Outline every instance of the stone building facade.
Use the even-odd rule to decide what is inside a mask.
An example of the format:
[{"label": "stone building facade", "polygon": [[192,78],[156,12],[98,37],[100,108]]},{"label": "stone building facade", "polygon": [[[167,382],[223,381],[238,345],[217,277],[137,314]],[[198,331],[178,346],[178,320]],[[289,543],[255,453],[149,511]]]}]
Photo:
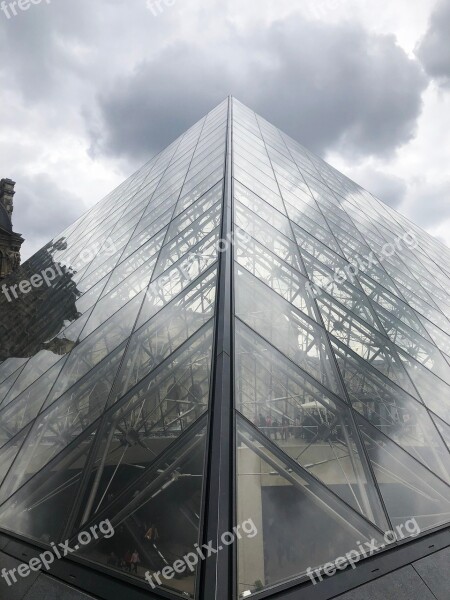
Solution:
[{"label": "stone building facade", "polygon": [[4,278],[18,268],[20,264],[20,248],[24,241],[21,235],[13,232],[12,225],[13,199],[15,192],[14,190],[15,182],[9,179],[1,179],[0,184],[0,280]]}]

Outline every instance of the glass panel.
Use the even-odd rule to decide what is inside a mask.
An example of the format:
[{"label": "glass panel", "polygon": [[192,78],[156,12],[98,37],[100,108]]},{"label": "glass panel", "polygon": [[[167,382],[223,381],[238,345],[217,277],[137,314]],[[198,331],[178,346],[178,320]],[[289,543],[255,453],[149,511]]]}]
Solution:
[{"label": "glass panel", "polygon": [[236,252],[236,259],[238,263],[280,295],[311,318],[316,319],[312,300],[307,291],[307,279],[278,258],[250,237],[245,235],[242,230],[237,230],[235,234]]},{"label": "glass panel", "polygon": [[20,367],[20,368],[7,378],[0,384],[0,407],[19,376],[24,367]]},{"label": "glass panel", "polygon": [[236,332],[236,360],[235,367],[237,408],[264,434],[300,465],[356,510],[386,530],[387,523],[368,468],[361,460],[358,436],[353,425],[350,410],[345,404],[326,393],[310,378],[245,326],[237,321]]},{"label": "glass panel", "polygon": [[235,202],[235,218],[236,226],[243,231],[245,236],[251,236],[266,248],[296,269],[301,272],[303,271],[299,258],[298,248],[292,240],[287,238],[238,202]]},{"label": "glass panel", "polygon": [[17,455],[25,439],[28,434],[30,427],[23,429],[23,431],[13,439],[0,450],[0,486],[3,481]]},{"label": "glass panel", "polygon": [[[351,313],[353,313],[372,327],[384,333],[375,317],[374,311],[369,301],[361,291],[347,280],[340,283],[336,281],[342,281],[342,277],[335,277],[331,271],[321,263],[304,253],[303,259],[304,259],[307,271],[311,274],[311,278],[314,283],[309,288],[310,293],[315,297],[319,297],[323,295],[329,302],[336,302],[342,305]],[[358,284],[353,277],[351,282]]]},{"label": "glass panel", "polygon": [[106,321],[116,312],[126,305],[140,293],[148,287],[157,258],[155,256],[145,263],[132,274],[124,280],[109,293],[100,299],[93,310],[82,335],[83,340],[86,337]]},{"label": "glass panel", "polygon": [[282,233],[287,237],[293,239],[293,235],[290,224],[287,218],[281,213],[237,181],[234,181],[234,196],[237,201],[257,215],[264,221]]},{"label": "glass panel", "polygon": [[[394,316],[380,309],[378,314],[384,328],[392,341],[411,356],[414,360],[418,362],[448,383],[450,382],[450,367],[443,357],[438,348],[401,322]],[[402,353],[399,357],[402,358]]]},{"label": "glass panel", "polygon": [[[155,244],[159,244],[158,249],[161,245],[166,233],[167,226],[169,222],[173,209],[173,205],[159,218],[153,223],[147,226],[143,226],[142,230],[137,230],[124,251],[123,258],[124,260],[130,256],[145,244],[153,240],[157,240]],[[161,235],[163,239],[159,239]]]},{"label": "glass panel", "polygon": [[[303,469],[294,470],[291,464],[274,453],[254,429],[246,426],[238,418],[237,449],[237,519],[239,523],[248,523],[250,534],[238,541],[238,570],[239,592],[244,596],[287,579],[305,574],[308,568],[314,569],[358,547],[359,542],[371,539],[382,540],[378,531],[319,483],[314,482]],[[315,540],[315,544],[309,544],[305,553],[305,540]]]},{"label": "glass panel", "polygon": [[210,210],[184,230],[181,235],[172,240],[163,247],[160,253],[153,277],[157,277],[190,251],[221,224],[222,204],[220,201]]},{"label": "glass panel", "polygon": [[260,182],[260,180],[241,169],[237,167],[235,167],[233,172],[234,178],[261,198],[281,212],[284,213],[283,203],[279,193],[273,191]]},{"label": "glass panel", "polygon": [[145,263],[149,261],[160,250],[167,230],[162,230],[144,244],[135,252],[124,260],[113,272],[103,293],[103,296],[107,294],[124,280],[131,275]]},{"label": "glass panel", "polygon": [[[146,572],[152,575],[189,553],[196,551],[195,545],[200,543],[200,516],[203,481],[203,469],[205,454],[205,431],[201,430],[184,436],[183,442],[153,465],[143,471],[139,479],[130,487],[95,520],[109,519],[116,533],[79,551],[85,558],[107,568],[144,581]],[[184,597],[193,598],[195,594],[197,567],[193,567],[176,576],[152,580],[155,588],[160,587],[177,592]]]},{"label": "glass panel", "polygon": [[[216,194],[207,193],[207,194],[203,196],[177,217],[172,220],[168,229],[167,237],[165,241],[166,245],[171,240],[181,234],[190,226],[197,222],[196,227],[200,227],[203,222],[202,219],[211,213],[207,212],[215,206],[220,205],[220,197],[218,202],[216,199]],[[211,215],[211,222],[213,219]]]},{"label": "glass panel", "polygon": [[114,352],[92,372],[64,395],[44,412],[35,420],[31,430],[8,476],[0,489],[0,503],[7,498],[24,484],[70,444],[75,444],[78,437],[82,435],[101,414],[104,409],[112,384],[123,354],[124,346]]},{"label": "glass panel", "polygon": [[387,339],[383,337],[342,307],[333,302],[330,296],[321,295],[317,301],[328,332],[355,352],[412,395],[417,394],[401,363]]},{"label": "glass panel", "polygon": [[108,359],[112,352],[127,339],[131,332],[135,322],[139,308],[142,304],[143,294],[140,294],[98,329],[74,348],[71,353],[46,403],[46,407],[77,382],[83,376],[91,370],[104,359]]},{"label": "glass panel", "polygon": [[43,544],[56,543],[61,540],[76,497],[86,460],[95,435],[95,431],[82,441],[68,454],[33,479],[3,505],[0,509],[0,526],[14,532],[36,540]]},{"label": "glass panel", "polygon": [[446,421],[450,422],[450,386],[433,374],[421,365],[404,354],[399,352],[407,370],[425,405]]},{"label": "glass panel", "polygon": [[450,362],[450,335],[449,335],[433,324],[422,317],[424,325],[425,326],[433,341],[444,354],[445,352],[447,362]]},{"label": "glass panel", "polygon": [[212,267],[216,260],[218,252],[219,230],[216,230],[192,250],[187,256],[182,258],[172,267],[151,283],[145,295],[144,303],[138,319],[138,327],[144,323],[163,307],[176,297],[181,291],[185,289],[201,274]]},{"label": "glass panel", "polygon": [[335,372],[326,342],[325,332],[292,306],[277,295],[242,268],[237,266],[235,273],[236,313],[239,318],[273,345],[297,365],[310,374],[319,382],[338,395],[342,395],[342,391]]},{"label": "glass panel", "polygon": [[432,418],[435,424],[446,444],[450,452],[450,425],[449,425],[440,419],[436,416],[432,414]]},{"label": "glass panel", "polygon": [[5,361],[0,364],[0,382],[3,382],[9,377],[15,373],[17,373],[19,368],[24,366],[28,359],[24,358],[20,359],[14,358],[8,358],[4,359],[0,353],[0,360]]},{"label": "glass panel", "polygon": [[449,487],[407,454],[379,431],[372,427],[362,419],[358,417],[358,424],[386,506],[392,522],[394,526],[403,524],[409,519],[414,518],[422,531],[447,523],[450,519],[450,506]]},{"label": "glass panel", "polygon": [[345,349],[343,345],[334,342],[333,347],[346,387],[354,408],[383,433],[389,437],[423,464],[443,479],[450,482],[450,477],[447,452],[444,445],[438,435],[427,411],[424,406],[382,376],[375,370]]},{"label": "glass panel", "polygon": [[108,280],[108,276],[105,276],[102,280],[92,287],[85,293],[78,298],[75,305],[77,310],[77,317],[82,314],[86,312],[95,305],[104,289],[106,284]]},{"label": "glass panel", "polygon": [[13,437],[35,418],[40,411],[65,362],[65,358],[51,368],[20,395],[0,412],[0,447],[7,442]]},{"label": "glass panel", "polygon": [[369,278],[359,272],[358,279],[365,293],[372,301],[376,303],[375,309],[378,310],[378,306],[384,309],[389,313],[394,315],[405,324],[411,327],[421,335],[426,338],[428,337],[426,330],[420,322],[418,316],[411,307]]},{"label": "glass panel", "polygon": [[56,363],[61,360],[61,356],[53,352],[42,350],[29,361],[6,397],[2,405],[2,408],[9,404],[15,398],[27,388]]},{"label": "glass panel", "polygon": [[77,287],[80,292],[84,294],[105,277],[109,273],[112,271],[120,259],[123,249],[122,247],[116,254],[104,262],[98,269],[86,276],[85,277],[86,270],[78,273],[74,276],[74,280],[77,284]]},{"label": "glass panel", "polygon": [[[322,227],[315,222],[319,219],[316,212],[311,219],[307,214],[297,211],[295,222],[313,236],[329,247],[335,252],[342,255],[342,252],[330,231],[325,228],[327,223],[324,223],[325,227]],[[292,219],[293,208],[287,203],[287,208],[290,218]],[[309,213],[312,213],[310,209]]]},{"label": "glass panel", "polygon": [[206,411],[209,399],[212,327],[208,327],[194,340],[184,346],[143,381],[120,405],[114,412],[108,414],[99,433],[101,442],[98,447],[90,481],[86,489],[78,522],[80,526],[97,515],[108,506],[126,489],[180,436]]},{"label": "glass panel", "polygon": [[[206,193],[202,198],[208,198],[208,202],[209,202],[213,205],[223,197],[223,181],[220,181],[215,185],[208,191]],[[179,199],[174,216],[175,217],[191,206],[194,201],[197,201],[189,194]]]},{"label": "glass panel", "polygon": [[312,257],[321,262],[336,273],[339,269],[343,270],[349,265],[346,261],[327,246],[295,224],[292,224],[297,243],[300,249],[301,255],[305,252],[309,253]]},{"label": "glass panel", "polygon": [[216,284],[216,274],[215,270],[206,274],[191,288],[178,299],[168,305],[134,333],[130,340],[125,359],[120,372],[116,387],[116,398],[120,397],[156,367],[192,335],[214,316]]}]

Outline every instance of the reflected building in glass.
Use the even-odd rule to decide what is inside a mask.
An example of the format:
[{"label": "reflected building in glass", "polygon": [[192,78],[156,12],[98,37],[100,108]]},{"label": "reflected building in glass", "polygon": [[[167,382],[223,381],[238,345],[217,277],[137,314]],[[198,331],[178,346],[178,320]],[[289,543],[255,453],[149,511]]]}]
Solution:
[{"label": "reflected building in glass", "polygon": [[[57,564],[55,577],[99,597],[231,598],[290,598],[329,598],[384,574],[365,567],[364,545],[376,542],[397,569],[439,549],[450,522],[450,250],[233,98],[227,99],[2,282],[5,291],[0,295],[0,541],[12,557],[24,547],[40,550],[68,539],[76,547],[78,535],[108,519],[116,532],[79,548]],[[326,591],[312,584],[308,573],[351,552],[361,554],[361,570],[343,569]],[[205,544],[222,550],[182,571],[179,561]],[[234,543],[224,544],[222,535],[251,520],[257,535],[235,534]],[[161,582],[149,588],[150,575]]]}]

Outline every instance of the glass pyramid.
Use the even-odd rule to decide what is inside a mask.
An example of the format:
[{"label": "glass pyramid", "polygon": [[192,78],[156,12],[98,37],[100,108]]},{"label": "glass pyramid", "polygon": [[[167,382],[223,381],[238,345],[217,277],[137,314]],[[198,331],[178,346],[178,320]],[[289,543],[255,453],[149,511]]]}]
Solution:
[{"label": "glass pyramid", "polygon": [[[394,531],[385,544],[394,546],[419,533],[401,526],[412,519],[422,533],[450,524],[450,250],[233,98],[228,98],[0,284],[0,530],[45,547],[76,536],[108,518],[116,532],[71,555],[70,559],[148,589],[146,579],[211,541],[216,549],[225,534],[250,520],[258,534],[241,536],[191,569],[162,576],[154,594],[166,597],[247,597],[303,582],[307,571]],[[130,555],[138,553],[140,562],[130,563]]]}]

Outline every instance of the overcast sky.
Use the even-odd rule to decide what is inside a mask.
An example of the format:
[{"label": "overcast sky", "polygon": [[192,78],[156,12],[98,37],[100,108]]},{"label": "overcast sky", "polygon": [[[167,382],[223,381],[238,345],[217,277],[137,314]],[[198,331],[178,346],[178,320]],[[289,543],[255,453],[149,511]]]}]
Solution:
[{"label": "overcast sky", "polygon": [[0,176],[17,180],[14,226],[26,239],[22,255],[27,258],[230,93],[450,246],[450,0],[388,0],[167,0],[94,0],[43,0],[14,16],[8,2],[0,16]]}]

